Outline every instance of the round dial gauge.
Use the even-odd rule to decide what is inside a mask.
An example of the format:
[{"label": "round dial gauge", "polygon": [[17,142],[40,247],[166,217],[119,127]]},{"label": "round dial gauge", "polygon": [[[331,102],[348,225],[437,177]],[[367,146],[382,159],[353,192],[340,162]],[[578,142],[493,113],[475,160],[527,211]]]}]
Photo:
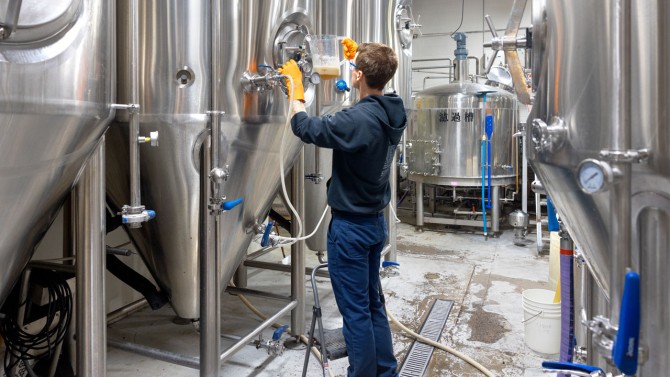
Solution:
[{"label": "round dial gauge", "polygon": [[578,182],[581,189],[585,192],[591,194],[600,191],[604,188],[610,177],[607,167],[602,163],[598,161],[590,159],[587,159],[581,163],[578,169]]}]

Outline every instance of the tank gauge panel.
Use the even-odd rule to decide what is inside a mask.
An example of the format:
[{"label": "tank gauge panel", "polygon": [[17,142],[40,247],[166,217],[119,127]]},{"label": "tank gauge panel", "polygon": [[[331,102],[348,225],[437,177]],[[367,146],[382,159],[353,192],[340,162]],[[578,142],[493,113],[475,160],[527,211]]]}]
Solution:
[{"label": "tank gauge panel", "polygon": [[611,183],[613,174],[610,166],[604,162],[592,159],[586,159],[579,164],[578,171],[578,183],[582,191],[589,194],[592,194],[603,190],[607,184]]}]

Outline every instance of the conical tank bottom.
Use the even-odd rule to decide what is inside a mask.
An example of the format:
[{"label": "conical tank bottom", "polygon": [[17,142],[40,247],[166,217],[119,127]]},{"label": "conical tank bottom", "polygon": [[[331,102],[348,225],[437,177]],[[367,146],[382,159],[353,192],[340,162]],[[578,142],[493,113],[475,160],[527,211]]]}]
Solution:
[{"label": "conical tank bottom", "polygon": [[[55,218],[62,203],[76,182],[78,176],[87,159],[99,142],[111,118],[112,86],[116,76],[112,69],[113,27],[115,23],[113,3],[100,0],[83,0],[72,5],[81,4],[80,12],[63,12],[62,18],[57,12],[64,11],[57,6],[40,8],[22,7],[17,30],[6,42],[0,43],[0,306],[4,302],[19,276],[31,257],[33,250]],[[49,35],[60,22],[68,22],[68,27],[54,35]],[[17,38],[23,38],[22,42],[16,44]]]},{"label": "conical tank bottom", "polygon": [[[176,126],[170,122],[141,123],[141,131],[158,130],[161,138],[160,147],[143,152],[141,161],[142,203],[149,209],[156,210],[157,216],[138,229],[130,229],[129,233],[158,284],[169,296],[174,310],[182,318],[199,318],[199,288],[200,164],[199,158],[201,145],[207,134],[202,117],[194,119]],[[224,288],[245,255],[254,234],[254,225],[264,221],[279,186],[279,152],[285,125],[285,116],[271,116],[258,123],[224,120],[222,124],[222,149],[230,177],[222,184],[222,193],[229,200],[243,198],[243,204],[220,216],[221,248],[221,281]],[[120,206],[127,202],[128,170],[126,147],[127,125],[115,125],[109,132],[107,154],[107,192],[114,205]],[[302,144],[287,128],[284,140],[284,165],[288,171]],[[185,128],[194,131],[199,128],[201,132],[183,132]]]}]

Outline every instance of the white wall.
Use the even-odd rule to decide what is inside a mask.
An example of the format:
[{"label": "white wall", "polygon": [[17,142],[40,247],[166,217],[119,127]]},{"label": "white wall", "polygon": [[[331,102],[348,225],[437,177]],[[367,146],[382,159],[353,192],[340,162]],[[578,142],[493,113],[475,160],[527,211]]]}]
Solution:
[{"label": "white wall", "polygon": [[[499,35],[504,32],[514,0],[413,0],[413,10],[415,20],[422,25],[421,32],[415,31],[416,37],[413,42],[413,59],[444,58],[453,59],[456,43],[450,36],[459,25],[461,18],[461,12],[463,8],[463,23],[459,30],[467,34],[467,46],[470,56],[481,58],[485,51],[487,59],[493,54],[490,48],[484,49],[482,45],[492,39],[484,18],[486,14],[490,15]],[[412,91],[422,90],[424,83],[424,77],[429,76],[433,77],[441,75],[414,71],[412,75]],[[521,25],[522,29],[531,26],[531,6],[532,0],[528,0]],[[413,62],[413,68],[429,66],[444,66],[449,64],[445,61],[436,61],[432,62]],[[426,79],[426,87],[448,83],[447,79]],[[472,60],[469,65],[469,74],[475,74],[475,64]],[[503,54],[499,52],[498,61],[494,64],[504,63]],[[523,50],[519,50],[519,56],[523,65],[524,59]],[[432,71],[447,73],[447,68]],[[524,35],[526,30],[520,30],[519,35]]]}]

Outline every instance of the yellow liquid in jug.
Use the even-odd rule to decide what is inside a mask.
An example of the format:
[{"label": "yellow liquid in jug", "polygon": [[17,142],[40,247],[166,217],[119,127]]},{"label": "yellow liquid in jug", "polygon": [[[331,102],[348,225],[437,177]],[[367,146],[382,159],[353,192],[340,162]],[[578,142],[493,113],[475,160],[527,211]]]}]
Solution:
[{"label": "yellow liquid in jug", "polygon": [[314,66],[313,70],[314,72],[319,74],[321,79],[324,80],[328,80],[336,78],[340,76],[340,67],[338,66]]}]

